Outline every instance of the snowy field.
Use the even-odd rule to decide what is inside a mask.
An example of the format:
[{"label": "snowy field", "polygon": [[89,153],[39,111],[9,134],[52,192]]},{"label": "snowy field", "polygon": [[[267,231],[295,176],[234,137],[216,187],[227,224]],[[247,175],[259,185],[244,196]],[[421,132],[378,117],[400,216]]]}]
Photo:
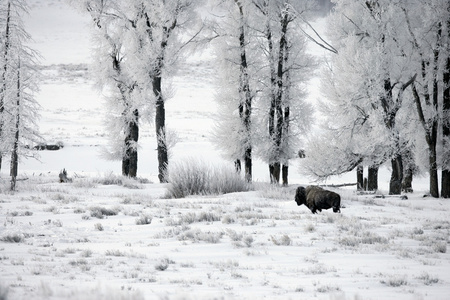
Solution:
[{"label": "snowy field", "polygon": [[[253,191],[216,196],[190,197],[186,199],[166,199],[166,186],[157,182],[156,145],[152,126],[146,125],[141,128],[138,176],[147,179],[140,182],[120,179],[120,163],[101,159],[102,147],[106,146],[102,96],[92,85],[89,72],[90,55],[89,18],[71,10],[63,0],[33,0],[27,28],[34,40],[33,47],[42,53],[42,71],[41,90],[36,98],[42,106],[41,133],[48,143],[62,142],[65,146],[61,151],[42,151],[40,160],[23,160],[19,166],[18,192],[9,194],[8,162],[3,164],[0,185],[0,299],[301,299],[431,299],[450,299],[450,201],[425,197],[428,178],[418,178],[412,183],[416,192],[403,201],[400,197],[377,198],[373,195],[357,195],[353,188],[335,189],[342,197],[342,214],[326,211],[314,216],[305,206],[297,207],[294,196],[296,186],[310,184],[310,180],[300,174],[300,161],[293,161],[290,168],[290,188],[277,188],[268,186],[267,166],[255,161],[254,177],[256,182]],[[174,97],[167,104],[167,126],[178,134],[179,142],[173,150],[171,161],[198,159],[216,164],[225,163],[210,141],[215,114],[213,76],[214,64],[207,53],[188,59],[172,82]],[[380,195],[388,190],[389,169],[380,170]],[[65,184],[58,183],[58,174],[65,167],[74,182]],[[354,173],[331,179],[328,183],[356,182]],[[313,80],[311,101],[318,97],[317,80]]]}]

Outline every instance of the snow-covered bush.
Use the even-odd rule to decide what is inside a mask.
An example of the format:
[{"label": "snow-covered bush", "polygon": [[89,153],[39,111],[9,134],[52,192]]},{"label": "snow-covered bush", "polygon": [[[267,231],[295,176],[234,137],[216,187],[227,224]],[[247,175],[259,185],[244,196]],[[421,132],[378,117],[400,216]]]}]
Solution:
[{"label": "snow-covered bush", "polygon": [[248,183],[235,172],[232,168],[225,166],[214,166],[193,159],[189,159],[183,162],[173,163],[168,171],[168,178],[170,183],[167,189],[167,198],[182,198],[191,195],[201,195],[222,194],[236,192],[248,191],[250,187]]},{"label": "snow-covered bush", "polygon": [[137,226],[138,225],[146,225],[151,224],[152,220],[152,216],[144,214],[141,214],[139,218],[137,218],[135,222]]}]

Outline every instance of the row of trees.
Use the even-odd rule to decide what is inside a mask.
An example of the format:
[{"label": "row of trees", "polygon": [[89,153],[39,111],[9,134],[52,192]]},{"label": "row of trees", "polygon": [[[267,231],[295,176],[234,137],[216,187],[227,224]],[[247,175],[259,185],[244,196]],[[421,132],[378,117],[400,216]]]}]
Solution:
[{"label": "row of trees", "polygon": [[36,81],[36,62],[37,54],[26,45],[30,38],[24,29],[22,18],[27,12],[27,2],[22,0],[8,0],[0,2],[0,170],[4,157],[10,157],[11,190],[15,189],[18,170],[19,157],[32,154],[28,151],[30,145],[40,140],[37,130],[38,106],[32,94],[37,90]]},{"label": "row of trees", "polygon": [[216,23],[215,32],[218,38],[214,45],[217,53],[217,58],[221,63],[218,86],[221,92],[217,97],[220,109],[220,115],[216,130],[216,144],[228,158],[234,160],[238,171],[241,167],[241,160],[244,160],[245,177],[250,182],[252,177],[252,157],[257,156],[268,164],[270,178],[272,183],[279,183],[281,178],[283,184],[288,185],[288,175],[289,161],[297,155],[301,139],[309,130],[313,110],[305,101],[305,84],[312,74],[315,65],[313,57],[306,53],[306,39],[298,28],[313,8],[314,3],[310,1],[234,0],[236,1],[222,1],[214,14],[220,17],[220,22]]},{"label": "row of trees", "polygon": [[78,7],[90,13],[95,29],[95,40],[97,44],[95,55],[95,72],[100,87],[107,91],[109,108],[108,127],[111,140],[110,157],[122,160],[122,175],[135,177],[137,173],[137,150],[140,121],[150,121],[154,118],[158,149],[159,179],[164,183],[167,178],[169,136],[165,126],[165,107],[166,95],[162,79],[173,74],[174,63],[182,58],[181,51],[193,44],[212,41],[217,51],[217,58],[221,63],[218,101],[222,109],[216,132],[218,147],[235,162],[237,170],[241,170],[241,161],[244,161],[245,177],[250,182],[252,178],[252,158],[255,153],[267,162],[272,180],[279,183],[281,173],[285,185],[288,181],[288,162],[298,151],[298,138],[308,127],[311,110],[302,100],[305,94],[301,86],[311,73],[313,59],[305,53],[305,39],[295,28],[312,2],[258,0],[220,0],[209,3],[209,9],[214,12],[204,20],[199,19],[196,9],[206,5],[200,1],[184,0],[134,0],[130,1],[107,0],[72,1]]},{"label": "row of trees", "polygon": [[438,170],[442,170],[441,192],[443,197],[450,197],[449,161],[450,153],[450,84],[449,80],[450,64],[450,3],[445,0],[408,1],[374,0],[367,1],[349,0],[336,0],[334,12],[328,17],[328,36],[337,53],[330,56],[322,77],[322,90],[328,101],[323,101],[322,110],[327,119],[324,123],[322,135],[314,137],[309,144],[308,157],[304,165],[308,173],[318,178],[323,178],[357,169],[359,183],[363,166],[369,167],[368,188],[376,191],[378,168],[388,161],[391,168],[390,194],[398,194],[411,188],[412,176],[426,170],[430,176],[430,194],[434,197],[439,197]]},{"label": "row of trees", "polygon": [[[165,123],[165,103],[167,96],[163,83],[163,79],[173,73],[174,63],[181,58],[181,52],[194,38],[199,32],[191,33],[191,29],[197,27],[196,7],[201,2],[189,0],[146,1],[142,0],[121,1],[117,0],[86,0],[82,1],[72,1],[73,5],[90,13],[95,30],[96,46],[94,64],[94,72],[100,87],[106,92],[109,110],[107,124],[110,141],[109,157],[122,160],[122,172],[124,176],[136,177],[137,173],[139,128],[140,123],[154,120],[156,133],[160,182],[167,182],[166,171],[168,164],[169,138]],[[191,36],[185,41],[182,36]]]},{"label": "row of trees", "polygon": [[[257,157],[267,162],[271,182],[287,184],[289,160],[297,155],[301,138],[308,132],[312,119],[312,109],[305,101],[304,85],[317,65],[307,53],[305,36],[302,27],[314,2],[283,0],[220,0],[209,2],[213,17],[201,21],[196,9],[205,3],[191,0],[86,0],[71,2],[91,15],[97,43],[94,69],[99,84],[108,96],[108,125],[111,141],[110,156],[122,160],[122,175],[135,177],[137,173],[137,153],[140,123],[155,120],[160,182],[166,182],[170,136],[165,126],[165,103],[167,96],[162,79],[170,75],[183,50],[195,42],[212,41],[220,66],[217,101],[220,107],[220,116],[215,130],[217,146],[232,160],[239,172],[243,161],[246,180],[252,181],[252,158]],[[331,51],[322,78],[322,90],[327,100],[323,102],[322,112],[325,117],[322,133],[312,135],[308,144],[307,159],[303,166],[308,173],[319,179],[357,169],[359,182],[364,165],[369,168],[369,189],[377,189],[378,167],[388,162],[392,169],[390,193],[397,194],[411,186],[412,176],[426,169],[430,175],[430,191],[432,196],[439,197],[438,169],[442,170],[442,197],[450,197],[450,116],[450,50],[450,4],[444,0],[410,1],[366,0],[335,0],[333,13],[328,17],[330,45],[322,40],[317,43]],[[15,186],[19,153],[24,156],[28,144],[39,139],[36,131],[37,105],[32,96],[36,87],[33,79],[36,54],[25,45],[29,38],[20,20],[27,8],[24,0],[7,0],[0,3],[0,158],[11,155],[12,190]]]}]

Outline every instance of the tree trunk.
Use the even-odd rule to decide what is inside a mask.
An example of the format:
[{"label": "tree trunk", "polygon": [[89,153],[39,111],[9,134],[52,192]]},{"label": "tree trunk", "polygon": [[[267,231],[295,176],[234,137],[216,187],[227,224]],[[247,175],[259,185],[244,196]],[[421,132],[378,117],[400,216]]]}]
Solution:
[{"label": "tree trunk", "polygon": [[370,191],[377,191],[378,189],[378,166],[372,166],[368,168],[368,179],[367,190]]},{"label": "tree trunk", "polygon": [[[3,124],[4,106],[4,97],[6,90],[6,83],[7,85],[6,75],[8,68],[9,63],[8,61],[10,45],[10,34],[11,12],[11,4],[12,3],[8,2],[6,13],[7,13],[6,20],[5,19],[6,24],[5,33],[3,43],[3,51],[2,56],[4,60],[3,63],[1,83],[0,92],[0,143],[3,143],[3,130],[4,122]],[[2,150],[0,147],[0,172],[2,165],[2,157],[3,155]]]},{"label": "tree trunk", "polygon": [[[443,84],[444,88],[443,93],[443,120],[442,125],[443,143],[444,153],[449,153],[450,151],[450,100],[450,54],[447,52],[446,65],[443,74]],[[450,158],[445,156],[444,161],[442,168],[441,189],[441,196],[444,198],[450,198]],[[450,20],[447,20],[447,31],[448,37],[450,40]],[[448,5],[448,9],[450,9],[450,5]]]},{"label": "tree trunk", "polygon": [[122,161],[122,175],[132,177],[137,177],[138,158],[138,154],[136,145],[138,141],[139,135],[139,124],[138,126],[139,113],[137,109],[133,111],[134,120],[128,123],[127,135],[125,139],[125,143],[126,151],[125,155]]},{"label": "tree trunk", "polygon": [[280,163],[276,162],[269,165],[270,179],[272,184],[278,184],[280,181],[281,168]]},{"label": "tree trunk", "polygon": [[436,145],[436,141],[434,143],[434,147],[428,151],[430,151],[429,157],[429,161],[430,167],[429,165],[430,179],[430,195],[433,197],[438,198],[439,196],[439,190],[438,186],[439,184],[438,180],[437,159]]},{"label": "tree trunk", "polygon": [[[425,131],[425,138],[428,146],[429,158],[429,164],[430,186],[430,194],[434,197],[439,197],[438,184],[438,177],[436,165],[437,161],[436,160],[437,156],[436,155],[437,131],[437,124],[436,117],[429,122],[425,119],[419,94],[414,84],[413,85],[413,94],[419,118]],[[427,98],[429,94],[425,93],[425,102],[428,103]],[[431,122],[431,129],[429,124]]]},{"label": "tree trunk", "polygon": [[16,117],[15,128],[15,134],[13,147],[11,157],[10,167],[11,185],[10,190],[14,191],[16,187],[16,182],[18,171],[18,151],[19,139],[20,117],[20,110],[21,88],[20,65],[20,60],[17,67],[18,68],[17,73],[17,79],[16,110],[15,119]]},{"label": "tree trunk", "polygon": [[275,157],[276,163],[273,163],[273,167],[271,177],[274,183],[279,183],[281,167],[280,158],[280,154],[283,135],[284,118],[282,102],[283,96],[283,79],[285,56],[287,37],[288,16],[287,12],[281,20],[281,35],[279,43],[279,49],[277,66],[276,71],[276,91],[274,101],[274,112],[276,116],[274,116],[274,121],[273,138],[275,145]]},{"label": "tree trunk", "polygon": [[404,171],[404,176],[402,184],[402,191],[404,191],[406,193],[412,193],[413,191],[412,185],[413,177],[413,170],[409,169],[411,168],[406,168]]},{"label": "tree trunk", "polygon": [[[276,94],[275,92],[277,87],[276,74],[275,66],[269,58],[270,72],[270,95],[271,97],[270,101],[269,116],[269,122],[268,126],[269,136],[272,142],[274,141],[276,124],[275,121]],[[269,163],[269,170],[270,182],[273,184],[279,183],[279,164],[277,169],[276,163]],[[272,34],[269,22],[266,27],[266,37],[268,44],[269,53],[269,57],[273,57],[273,45]]]},{"label": "tree trunk", "polygon": [[391,160],[392,171],[391,175],[390,184],[389,194],[392,195],[400,195],[402,190],[403,172],[403,168],[402,157],[398,154],[396,157]]},{"label": "tree trunk", "polygon": [[[439,195],[438,169],[437,160],[437,152],[436,145],[437,147],[438,125],[438,115],[432,121],[431,126],[431,130],[430,159],[430,195],[438,199]],[[432,104],[435,111],[438,111],[438,75],[438,65],[440,50],[440,43],[439,43],[442,31],[442,25],[440,22],[437,34],[438,34],[438,43],[433,51],[434,58],[433,79],[432,86],[433,84],[433,92],[432,96],[433,102]]]},{"label": "tree trunk", "polygon": [[444,170],[442,171],[441,186],[441,196],[444,198],[450,198],[450,171],[448,170]]},{"label": "tree trunk", "polygon": [[241,163],[240,159],[236,159],[234,163],[235,167],[235,169],[236,173],[240,174],[241,170]]},{"label": "tree trunk", "polygon": [[251,125],[252,103],[252,98],[250,88],[247,59],[246,50],[246,40],[244,24],[244,14],[243,7],[240,1],[235,0],[239,10],[241,23],[240,26],[239,40],[240,46],[240,83],[239,90],[240,100],[239,113],[245,129],[245,142],[244,157],[245,178],[248,182],[252,182],[252,160]]},{"label": "tree trunk", "polygon": [[158,171],[158,176],[160,183],[166,183],[168,179],[166,177],[167,173],[166,170],[168,166],[168,156],[166,140],[165,123],[165,105],[164,100],[162,94],[162,78],[159,76],[155,76],[152,83],[153,87],[153,92],[156,98],[156,103],[155,122],[155,126],[157,142]]},{"label": "tree trunk", "polygon": [[364,167],[362,165],[358,165],[357,168],[356,172],[357,178],[357,191],[363,191],[364,189],[364,175],[363,177]]},{"label": "tree trunk", "polygon": [[288,170],[289,166],[283,164],[282,167],[282,185],[284,186],[288,186]]}]

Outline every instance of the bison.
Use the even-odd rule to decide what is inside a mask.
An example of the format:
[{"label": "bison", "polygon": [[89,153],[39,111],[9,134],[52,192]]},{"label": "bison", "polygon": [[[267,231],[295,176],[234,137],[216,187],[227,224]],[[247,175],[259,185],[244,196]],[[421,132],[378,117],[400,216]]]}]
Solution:
[{"label": "bison", "polygon": [[297,204],[299,206],[303,204],[307,206],[311,210],[314,215],[317,211],[321,212],[322,209],[326,209],[333,208],[333,212],[337,213],[340,212],[340,195],[334,192],[326,190],[320,187],[316,186],[309,186],[305,188],[300,186],[296,189],[295,201]]}]

